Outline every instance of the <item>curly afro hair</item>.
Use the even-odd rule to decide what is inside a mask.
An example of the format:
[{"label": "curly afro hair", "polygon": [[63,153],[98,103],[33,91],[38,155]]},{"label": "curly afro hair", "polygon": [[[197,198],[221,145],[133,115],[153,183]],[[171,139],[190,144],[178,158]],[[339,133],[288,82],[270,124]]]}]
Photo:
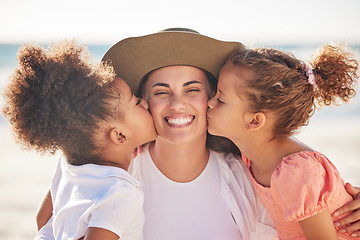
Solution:
[{"label": "curly afro hair", "polygon": [[3,111],[4,115],[8,118],[17,140],[27,149],[34,149],[42,153],[49,152],[53,154],[59,149],[63,151],[70,164],[79,165],[87,163],[96,162],[97,157],[95,153],[98,146],[95,134],[101,123],[111,118],[119,118],[119,113],[114,110],[112,102],[115,98],[119,99],[119,94],[112,85],[115,75],[111,66],[104,64],[89,64],[89,55],[86,47],[77,45],[75,41],[66,40],[52,45],[47,50],[37,45],[24,44],[19,50],[17,56],[19,64],[10,78],[10,82],[4,93],[6,103]]}]

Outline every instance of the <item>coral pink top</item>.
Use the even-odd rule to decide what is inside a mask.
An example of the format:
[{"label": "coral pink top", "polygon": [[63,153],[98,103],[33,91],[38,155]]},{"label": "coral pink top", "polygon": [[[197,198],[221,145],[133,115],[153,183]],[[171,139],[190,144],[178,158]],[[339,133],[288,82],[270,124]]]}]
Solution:
[{"label": "coral pink top", "polygon": [[[315,215],[328,208],[331,213],[340,207],[353,199],[347,192],[344,187],[344,183],[334,165],[322,154],[318,152],[303,151],[284,157],[272,175],[271,180],[271,187],[265,187],[258,183],[252,176],[252,181],[254,188],[260,199],[269,213],[274,223],[280,239],[306,239],[298,221],[300,221]],[[243,160],[250,170],[251,161],[243,155]],[[347,235],[338,233],[339,239],[354,239]]]}]

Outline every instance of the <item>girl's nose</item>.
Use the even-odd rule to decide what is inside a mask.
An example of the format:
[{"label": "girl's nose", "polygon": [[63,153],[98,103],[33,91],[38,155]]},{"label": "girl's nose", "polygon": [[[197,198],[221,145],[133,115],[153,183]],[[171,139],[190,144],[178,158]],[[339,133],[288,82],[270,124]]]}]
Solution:
[{"label": "girl's nose", "polygon": [[213,109],[215,106],[216,101],[215,96],[214,97],[208,100],[208,107],[211,109]]},{"label": "girl's nose", "polygon": [[140,100],[140,104],[143,108],[148,110],[148,102],[145,100],[141,98]]}]

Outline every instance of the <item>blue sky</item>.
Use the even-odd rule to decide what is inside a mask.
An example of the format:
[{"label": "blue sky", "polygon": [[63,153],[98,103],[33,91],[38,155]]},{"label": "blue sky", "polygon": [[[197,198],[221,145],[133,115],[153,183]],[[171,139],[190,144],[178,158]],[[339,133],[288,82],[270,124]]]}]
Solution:
[{"label": "blue sky", "polygon": [[66,38],[75,38],[80,41],[87,44],[99,43],[104,44],[111,44],[126,37],[142,35],[155,32],[168,27],[186,27],[195,29],[203,34],[219,39],[240,41],[248,45],[255,44],[321,44],[336,40],[346,41],[350,44],[360,45],[360,0],[305,0],[299,1],[271,0],[220,0],[216,1],[206,0],[183,0],[179,1],[163,0],[102,0],[98,1],[70,0],[57,1],[53,0],[0,0],[0,43],[47,42],[60,40]]}]

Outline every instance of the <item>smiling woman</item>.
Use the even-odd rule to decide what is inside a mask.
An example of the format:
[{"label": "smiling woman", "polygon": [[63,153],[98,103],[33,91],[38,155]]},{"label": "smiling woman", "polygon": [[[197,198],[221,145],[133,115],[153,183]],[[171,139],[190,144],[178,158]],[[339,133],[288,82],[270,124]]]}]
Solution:
[{"label": "smiling woman", "polygon": [[206,140],[207,126],[206,116],[207,106],[207,102],[211,93],[211,89],[206,76],[203,70],[194,67],[184,66],[173,66],[159,69],[151,73],[146,80],[144,98],[148,101],[149,105],[159,137],[158,142],[164,139],[178,143],[183,142],[189,144],[198,144]]}]

